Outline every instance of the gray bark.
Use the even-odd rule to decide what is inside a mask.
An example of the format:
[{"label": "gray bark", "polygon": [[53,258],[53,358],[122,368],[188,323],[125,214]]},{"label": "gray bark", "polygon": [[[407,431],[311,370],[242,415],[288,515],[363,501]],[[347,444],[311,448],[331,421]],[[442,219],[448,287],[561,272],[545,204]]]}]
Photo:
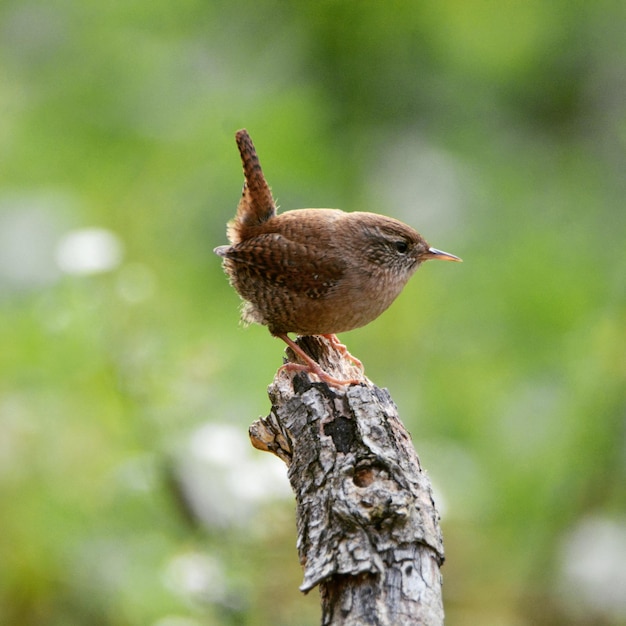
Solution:
[{"label": "gray bark", "polygon": [[443,624],[440,569],[444,556],[438,513],[433,500],[431,486],[389,393],[372,384],[350,360],[327,341],[318,337],[302,337],[297,342],[330,374],[338,378],[359,378],[363,384],[334,388],[318,382],[308,373],[279,370],[268,391],[272,405],[270,416],[256,421],[249,430],[253,446],[274,453],[288,464],[290,481],[297,500],[297,545],[304,574],[301,590],[307,592],[319,584],[322,607],[322,625],[360,625],[398,626],[406,624],[432,626]]}]

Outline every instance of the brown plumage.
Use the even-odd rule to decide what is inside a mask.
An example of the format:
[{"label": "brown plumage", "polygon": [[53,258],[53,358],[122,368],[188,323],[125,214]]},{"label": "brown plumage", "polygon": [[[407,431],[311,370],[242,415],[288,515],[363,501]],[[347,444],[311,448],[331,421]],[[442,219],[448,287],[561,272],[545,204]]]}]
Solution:
[{"label": "brown plumage", "polygon": [[241,130],[235,135],[244,167],[245,183],[235,218],[229,223],[227,233],[231,245],[215,247],[215,253],[224,258],[223,265],[232,285],[244,300],[242,320],[267,325],[272,334],[285,340],[307,363],[306,368],[332,384],[355,381],[337,381],[323,372],[286,334],[292,332],[301,335],[332,335],[366,325],[387,309],[422,262],[431,259],[461,261],[458,257],[431,247],[418,232],[398,220],[377,214],[361,212],[348,213],[334,209],[303,209],[277,214],[274,200],[262,172],[256,152],[247,131]]}]

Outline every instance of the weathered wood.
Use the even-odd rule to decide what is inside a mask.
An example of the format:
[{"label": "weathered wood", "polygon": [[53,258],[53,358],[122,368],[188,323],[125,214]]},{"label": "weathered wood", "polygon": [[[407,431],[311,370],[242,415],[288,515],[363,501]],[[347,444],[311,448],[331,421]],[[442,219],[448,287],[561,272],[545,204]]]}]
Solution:
[{"label": "weathered wood", "polygon": [[319,584],[322,604],[322,625],[360,625],[397,626],[406,624],[432,626],[443,624],[440,568],[444,558],[442,538],[430,483],[421,466],[409,435],[398,417],[397,409],[387,391],[374,386],[347,356],[326,340],[318,337],[298,338],[299,345],[319,363],[325,371],[338,378],[357,378],[364,383],[339,388],[316,382],[306,373],[280,370],[268,390],[272,406],[269,416],[254,423],[250,429],[251,442],[257,448],[273,452],[289,465],[289,479],[296,495],[297,509],[298,550],[304,570],[304,580],[300,588],[305,593]]}]

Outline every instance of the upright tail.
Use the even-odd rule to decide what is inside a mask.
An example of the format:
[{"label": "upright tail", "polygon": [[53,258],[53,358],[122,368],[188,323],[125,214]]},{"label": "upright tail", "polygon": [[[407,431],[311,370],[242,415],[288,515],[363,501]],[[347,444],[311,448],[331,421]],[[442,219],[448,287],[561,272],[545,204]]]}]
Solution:
[{"label": "upright tail", "polygon": [[254,145],[247,131],[243,129],[236,132],[236,140],[242,160],[245,179],[241,198],[239,202],[235,219],[228,224],[228,237],[230,242],[235,244],[246,238],[245,232],[247,228],[259,225],[276,215],[276,206],[269,187],[264,177]]}]

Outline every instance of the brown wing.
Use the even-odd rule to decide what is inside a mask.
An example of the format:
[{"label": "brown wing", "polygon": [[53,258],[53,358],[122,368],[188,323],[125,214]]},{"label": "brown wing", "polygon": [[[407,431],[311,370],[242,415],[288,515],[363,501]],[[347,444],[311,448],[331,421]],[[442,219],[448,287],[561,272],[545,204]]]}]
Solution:
[{"label": "brown wing", "polygon": [[271,233],[250,238],[233,246],[222,246],[217,253],[230,261],[233,265],[231,271],[235,274],[244,273],[249,278],[265,283],[270,287],[278,287],[312,298],[319,298],[334,288],[345,272],[345,263],[340,259],[329,259],[328,254],[312,247],[290,240],[277,233]]}]

